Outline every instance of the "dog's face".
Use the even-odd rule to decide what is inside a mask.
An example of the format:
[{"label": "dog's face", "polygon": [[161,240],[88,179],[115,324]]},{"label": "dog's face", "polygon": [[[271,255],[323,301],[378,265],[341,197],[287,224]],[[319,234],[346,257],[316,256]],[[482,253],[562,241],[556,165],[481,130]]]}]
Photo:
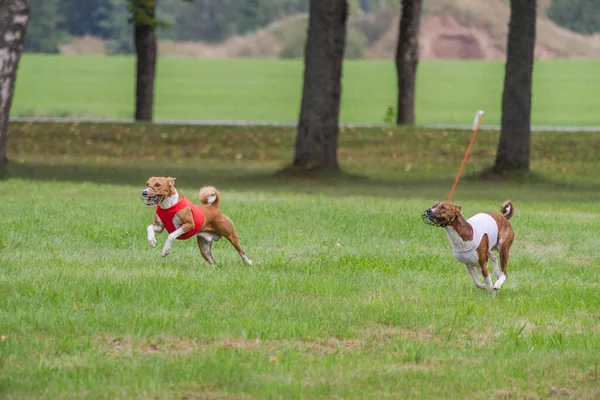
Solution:
[{"label": "dog's face", "polygon": [[422,216],[423,221],[428,224],[440,227],[444,227],[450,225],[460,213],[461,209],[461,206],[453,204],[449,202],[445,201],[446,202],[439,202],[434,205],[430,208],[423,211]]},{"label": "dog's face", "polygon": [[141,198],[145,205],[149,206],[159,204],[166,198],[174,194],[175,194],[174,184],[175,182],[175,178],[169,177],[150,177],[146,183],[145,189],[141,191]]}]

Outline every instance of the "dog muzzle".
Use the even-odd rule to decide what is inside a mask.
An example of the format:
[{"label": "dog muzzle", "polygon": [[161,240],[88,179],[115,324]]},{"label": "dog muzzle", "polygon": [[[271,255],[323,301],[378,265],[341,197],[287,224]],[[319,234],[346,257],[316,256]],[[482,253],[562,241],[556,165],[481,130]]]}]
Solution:
[{"label": "dog muzzle", "polygon": [[140,196],[142,201],[145,205],[149,207],[149,206],[156,205],[162,202],[164,198],[164,196],[160,194],[152,195],[148,193],[147,189],[141,191]]},{"label": "dog muzzle", "polygon": [[428,225],[439,227],[445,227],[447,226],[451,223],[445,219],[445,218],[434,215],[429,208],[428,210],[423,211],[421,216],[424,223]]}]

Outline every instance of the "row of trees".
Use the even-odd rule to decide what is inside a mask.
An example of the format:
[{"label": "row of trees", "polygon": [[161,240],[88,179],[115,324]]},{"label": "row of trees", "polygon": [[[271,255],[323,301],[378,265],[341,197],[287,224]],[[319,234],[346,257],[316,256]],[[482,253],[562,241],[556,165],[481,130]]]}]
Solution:
[{"label": "row of trees", "polygon": [[[195,41],[221,41],[232,35],[242,34],[259,29],[273,21],[290,14],[308,11],[308,0],[196,0],[192,2],[177,0],[156,0],[156,14],[163,23],[161,26],[169,29],[160,29],[157,33],[160,39]],[[42,52],[58,52],[60,44],[68,41],[70,37],[88,35],[101,38],[107,41],[107,51],[114,53],[133,53],[134,45],[129,34],[129,23],[126,11],[129,5],[129,0],[87,0],[83,1],[63,0],[30,0],[31,10],[31,18],[25,43],[25,51]],[[553,0],[548,10],[548,16],[556,23],[571,30],[586,34],[600,32],[600,0]],[[398,0],[348,0],[349,14],[368,13],[385,4],[397,4]]]},{"label": "row of trees", "polygon": [[[310,0],[308,31],[304,55],[304,82],[295,151],[292,170],[339,170],[337,155],[342,66],[344,54],[349,5],[347,0]],[[505,170],[529,170],[531,93],[536,17],[536,0],[510,0],[511,12],[508,39],[506,70],[502,104],[502,126],[494,172],[502,174]],[[6,163],[6,132],[17,69],[29,16],[29,0],[6,0],[0,4],[0,171]],[[134,29],[134,40],[137,56],[136,105],[135,120],[151,121],[154,98],[154,85],[157,50],[156,29],[161,23],[156,17],[155,0],[127,0]],[[418,39],[422,0],[401,0],[401,14],[396,57],[398,90],[397,124],[414,124],[415,83],[418,64]]]},{"label": "row of trees", "polygon": [[[232,35],[244,34],[258,29],[281,17],[308,10],[308,0],[196,0],[192,2],[184,2],[180,0],[156,0],[156,14],[163,23],[162,27],[169,28],[159,30],[158,35],[162,39],[189,41],[221,41]],[[88,35],[101,38],[108,42],[107,50],[114,53],[131,53],[134,48],[130,35],[124,34],[130,29],[126,11],[130,0],[87,0],[83,1],[63,0],[30,0],[31,10],[31,19],[25,44],[25,51],[42,52],[58,52],[60,43],[67,42],[69,37]],[[349,0],[350,9],[356,13],[371,11],[388,0]]]},{"label": "row of trees", "polygon": [[596,0],[553,0],[547,12],[548,17],[557,24],[570,30],[584,34],[591,34],[600,32],[600,1]]},{"label": "row of trees", "polygon": [[[193,2],[177,0],[155,0],[156,13],[161,22],[161,27],[160,34],[163,39],[185,40],[220,41],[231,35],[240,34],[257,29],[280,17],[297,12],[306,10],[307,0],[197,0]],[[126,34],[129,30],[129,19],[126,11],[130,6],[131,0],[87,0],[83,1],[63,0],[30,0],[31,10],[30,28],[25,43],[25,51],[44,52],[57,52],[60,43],[67,41],[69,37],[88,35],[108,40],[108,50],[114,53],[133,53],[134,45],[130,35]]]}]

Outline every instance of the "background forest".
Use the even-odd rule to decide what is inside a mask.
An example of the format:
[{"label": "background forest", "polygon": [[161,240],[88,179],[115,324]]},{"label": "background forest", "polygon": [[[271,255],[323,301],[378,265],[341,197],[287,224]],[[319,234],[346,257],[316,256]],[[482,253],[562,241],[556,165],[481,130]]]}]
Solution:
[{"label": "background forest", "polygon": [[[162,22],[158,34],[161,41],[219,43],[236,36],[246,35],[278,22],[275,33],[281,43],[280,57],[300,57],[305,36],[308,0],[157,0],[157,17]],[[31,17],[24,49],[29,52],[83,52],[133,53],[133,46],[127,0],[91,0],[75,2],[68,0],[31,0]],[[398,2],[385,0],[350,0],[350,24],[347,42],[347,58],[354,58],[386,55],[381,51],[373,53],[364,50],[383,36],[397,16]],[[580,34],[589,35],[600,32],[600,2],[593,0],[540,0],[540,17],[547,17],[561,27]],[[492,32],[502,28],[492,26],[498,13],[489,1],[477,2],[476,8],[464,1],[431,0],[424,2],[423,15],[439,14],[454,15],[463,24],[473,24]],[[74,38],[95,38],[88,41],[85,50],[73,49]],[[250,56],[272,55],[266,50],[255,52],[246,51]],[[506,25],[506,21],[500,21],[500,25]],[[552,38],[554,42],[560,39]]]}]

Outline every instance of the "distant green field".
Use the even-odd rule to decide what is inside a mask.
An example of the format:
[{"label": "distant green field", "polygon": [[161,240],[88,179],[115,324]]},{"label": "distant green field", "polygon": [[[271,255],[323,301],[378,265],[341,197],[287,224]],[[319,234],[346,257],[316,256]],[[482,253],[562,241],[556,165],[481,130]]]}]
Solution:
[{"label": "distant green field", "polygon": [[[301,60],[241,59],[218,60],[161,58],[157,66],[155,119],[255,120],[272,121],[296,121],[299,113],[303,68]],[[134,58],[127,56],[62,56],[26,54],[22,58],[11,116],[38,115],[80,117],[131,118],[133,114],[134,78]],[[417,124],[469,124],[477,108],[486,110],[485,124],[499,124],[504,65],[500,62],[476,61],[421,62],[418,77]],[[557,61],[537,61],[534,70],[533,107],[532,124],[537,125],[566,125],[583,126],[600,125],[600,74],[600,60]],[[383,123],[388,107],[395,107],[396,87],[395,70],[392,61],[362,61],[345,61],[341,118],[345,123]]]}]

